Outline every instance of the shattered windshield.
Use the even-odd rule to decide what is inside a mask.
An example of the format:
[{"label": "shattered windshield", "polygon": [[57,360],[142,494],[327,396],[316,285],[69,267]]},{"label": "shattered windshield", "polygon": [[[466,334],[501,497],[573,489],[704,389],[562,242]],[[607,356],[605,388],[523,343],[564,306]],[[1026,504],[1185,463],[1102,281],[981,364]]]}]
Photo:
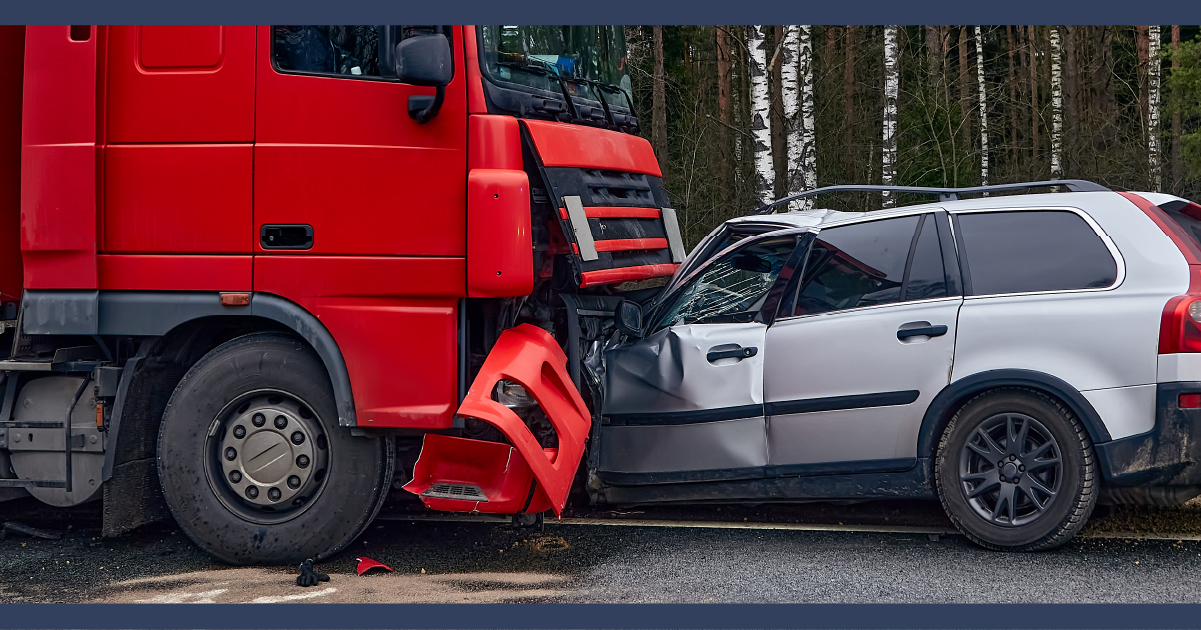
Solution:
[{"label": "shattered windshield", "polygon": [[759,242],[730,252],[713,264],[689,285],[680,292],[659,322],[658,328],[680,324],[703,323],[722,321],[750,321],[759,309],[796,244],[795,236]]},{"label": "shattered windshield", "polygon": [[493,81],[519,85],[562,94],[564,84],[572,97],[598,101],[601,96],[611,107],[630,108],[630,87],[623,27],[607,25],[575,26],[516,26],[489,25],[479,27],[482,44],[482,68]]}]

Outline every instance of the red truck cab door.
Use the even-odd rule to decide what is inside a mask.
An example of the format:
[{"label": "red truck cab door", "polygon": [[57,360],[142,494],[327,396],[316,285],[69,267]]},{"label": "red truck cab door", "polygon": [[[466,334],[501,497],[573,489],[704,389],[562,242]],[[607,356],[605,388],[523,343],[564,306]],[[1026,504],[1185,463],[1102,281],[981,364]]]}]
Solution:
[{"label": "red truck cab door", "polygon": [[380,75],[378,30],[371,26],[258,26],[257,35],[254,173],[254,290],[288,297],[316,315],[332,333],[344,356],[352,385],[358,426],[449,428],[457,401],[457,299],[465,295],[466,170],[467,111],[461,26],[448,29],[456,69],[438,115],[421,125],[407,113],[410,96],[434,94],[434,88],[407,85]]}]

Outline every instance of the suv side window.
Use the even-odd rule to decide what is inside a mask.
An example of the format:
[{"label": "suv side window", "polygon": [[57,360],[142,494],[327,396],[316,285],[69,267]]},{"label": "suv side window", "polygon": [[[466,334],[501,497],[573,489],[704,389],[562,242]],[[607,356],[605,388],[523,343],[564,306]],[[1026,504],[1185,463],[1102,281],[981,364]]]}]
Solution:
[{"label": "suv side window", "polygon": [[934,216],[929,213],[922,217],[902,293],[902,301],[939,298],[948,296],[945,271],[940,241]]},{"label": "suv side window", "polygon": [[967,261],[967,270],[973,295],[982,295],[1110,287],[1117,279],[1117,264],[1103,241],[1088,223],[1073,211],[1020,211],[962,214],[957,216],[957,237]]},{"label": "suv side window", "polygon": [[[806,315],[901,301],[910,253],[916,244],[937,245],[937,234],[931,242],[930,237],[914,239],[919,225],[928,222],[933,229],[933,221],[926,221],[920,216],[908,216],[823,229],[818,234],[810,250],[793,306],[789,297],[785,298],[780,316]],[[941,261],[938,272],[931,270],[927,260],[930,256],[923,252],[920,274],[925,284],[937,283],[941,269]],[[926,287],[925,292],[938,292],[938,288]],[[945,282],[941,290],[945,295]]]},{"label": "suv side window", "polygon": [[737,322],[749,322],[756,316],[797,244],[796,236],[769,239],[749,244],[727,253],[703,271],[677,294],[655,328],[659,329],[678,324]]}]

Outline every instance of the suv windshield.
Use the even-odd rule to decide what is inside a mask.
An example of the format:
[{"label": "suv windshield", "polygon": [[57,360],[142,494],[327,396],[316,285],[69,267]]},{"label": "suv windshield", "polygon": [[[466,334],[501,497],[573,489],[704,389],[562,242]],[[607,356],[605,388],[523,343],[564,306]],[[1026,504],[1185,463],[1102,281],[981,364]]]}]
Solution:
[{"label": "suv windshield", "polygon": [[629,111],[631,102],[630,87],[623,27],[607,25],[577,26],[516,26],[488,25],[479,27],[482,46],[481,67],[493,82],[518,85],[562,95],[562,79],[571,97],[597,101],[601,95],[609,106]]}]

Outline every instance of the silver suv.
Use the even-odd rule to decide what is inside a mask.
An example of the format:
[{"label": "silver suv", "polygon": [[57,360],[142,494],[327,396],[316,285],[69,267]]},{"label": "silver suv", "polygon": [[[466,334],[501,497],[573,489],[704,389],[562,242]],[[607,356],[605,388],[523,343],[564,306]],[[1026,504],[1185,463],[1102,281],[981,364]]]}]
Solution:
[{"label": "silver suv", "polygon": [[[1114,192],[1087,181],[1053,182],[1076,192],[958,199],[959,194],[985,189],[922,189],[940,194],[940,203],[860,213],[817,210],[750,216],[728,221],[698,245],[660,296],[642,307],[625,301],[618,309],[620,336],[610,342],[594,375],[603,385],[602,419],[590,464],[593,491],[606,502],[791,501],[808,499],[939,498],[952,521],[970,539],[991,549],[1034,550],[1060,546],[1080,530],[1102,494],[1112,502],[1184,502],[1201,490],[1201,206],[1167,194]],[[992,189],[1048,186],[1043,182]]]}]

